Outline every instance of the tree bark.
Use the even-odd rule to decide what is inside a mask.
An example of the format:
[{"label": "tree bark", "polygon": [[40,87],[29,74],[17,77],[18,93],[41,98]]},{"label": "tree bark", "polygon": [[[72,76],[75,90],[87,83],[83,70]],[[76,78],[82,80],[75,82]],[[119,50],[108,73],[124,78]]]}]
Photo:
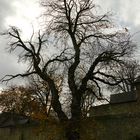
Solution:
[{"label": "tree bark", "polygon": [[65,131],[67,140],[80,140],[80,131],[79,133],[80,125],[80,121],[76,120],[78,121],[72,119],[70,120],[69,121],[66,128],[66,133]]},{"label": "tree bark", "polygon": [[41,71],[38,66],[34,67],[36,68],[36,72],[37,71],[39,76],[45,81],[47,81],[51,91],[52,95],[52,99],[51,103],[52,107],[57,114],[57,115],[59,119],[61,123],[62,121],[62,123],[68,120],[68,118],[64,112],[63,112],[60,101],[59,100],[58,90],[57,89],[53,80],[45,73],[41,73]]},{"label": "tree bark", "polygon": [[62,121],[62,123],[68,120],[68,118],[64,112],[63,112],[60,101],[59,100],[58,90],[56,88],[53,80],[49,79],[48,83],[50,87],[52,94],[52,100],[51,104],[52,102],[52,107],[57,114],[57,115],[59,119],[61,123]]},{"label": "tree bark", "polygon": [[67,126],[66,130],[67,128],[66,134],[67,140],[80,140],[80,129],[81,113],[81,107],[80,105],[81,101],[81,97],[79,93],[78,94],[78,90],[76,93],[72,93],[73,96],[72,101],[71,108],[71,112],[72,116],[67,125]]}]

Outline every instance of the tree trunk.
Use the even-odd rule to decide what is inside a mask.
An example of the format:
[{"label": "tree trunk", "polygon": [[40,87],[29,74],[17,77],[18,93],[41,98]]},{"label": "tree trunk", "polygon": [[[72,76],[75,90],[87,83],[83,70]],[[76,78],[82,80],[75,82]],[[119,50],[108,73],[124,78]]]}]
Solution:
[{"label": "tree trunk", "polygon": [[80,131],[79,133],[80,126],[80,122],[81,121],[77,120],[70,119],[66,126],[66,133],[65,131],[67,140],[80,140]]},{"label": "tree trunk", "polygon": [[64,112],[63,112],[60,101],[59,100],[58,90],[57,90],[53,81],[51,80],[50,79],[49,83],[52,94],[52,100],[51,105],[52,103],[52,107],[57,114],[60,121],[63,122],[68,120],[68,118]]},{"label": "tree trunk", "polygon": [[59,119],[61,123],[62,121],[62,123],[68,120],[68,118],[64,112],[63,112],[60,101],[59,100],[58,90],[57,89],[53,80],[49,78],[47,74],[46,74],[41,75],[40,73],[40,77],[45,81],[47,81],[50,88],[52,94],[52,98],[51,105],[54,110],[57,114],[57,115]]},{"label": "tree trunk", "polygon": [[[71,110],[72,116],[67,125],[66,135],[67,139],[68,140],[80,140],[80,131],[79,133],[80,129],[81,114],[80,101],[81,103],[79,94],[73,94],[73,97],[71,106]],[[79,96],[76,96],[77,95]]]}]

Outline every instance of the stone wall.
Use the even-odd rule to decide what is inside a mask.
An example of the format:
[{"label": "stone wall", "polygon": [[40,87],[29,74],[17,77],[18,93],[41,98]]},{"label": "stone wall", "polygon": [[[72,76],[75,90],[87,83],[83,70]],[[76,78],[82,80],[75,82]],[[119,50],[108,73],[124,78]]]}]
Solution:
[{"label": "stone wall", "polygon": [[38,126],[28,126],[16,127],[0,128],[0,140],[65,140],[64,137],[63,129],[56,124],[52,124],[51,126],[50,124],[46,126],[46,127],[42,125],[37,127]]},{"label": "stone wall", "polygon": [[125,115],[127,114],[121,115],[117,115],[101,116],[89,118],[88,122],[87,120],[86,122],[84,126],[83,124],[82,139],[83,140],[140,140],[140,114],[136,113],[137,114],[129,115]]},{"label": "stone wall", "polygon": [[[121,115],[117,115],[101,116],[89,118],[81,122],[81,129],[80,131],[81,135],[81,139],[79,140],[140,140],[140,114],[138,113],[129,115],[125,115],[127,114]],[[6,128],[0,129],[0,139],[3,140],[65,140],[64,136],[64,132],[62,128],[60,128],[60,125],[55,125],[51,126],[51,125],[44,128],[31,127],[13,128]]]},{"label": "stone wall", "polygon": [[122,103],[116,104],[108,104],[104,105],[96,106],[90,109],[89,113],[90,115],[90,117],[98,116],[113,115],[129,114],[140,113],[140,103],[137,101],[135,102]]}]

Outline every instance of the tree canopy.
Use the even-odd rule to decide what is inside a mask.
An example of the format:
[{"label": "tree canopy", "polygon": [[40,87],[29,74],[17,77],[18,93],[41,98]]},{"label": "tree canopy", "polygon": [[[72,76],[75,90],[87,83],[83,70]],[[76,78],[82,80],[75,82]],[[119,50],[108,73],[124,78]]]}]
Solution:
[{"label": "tree canopy", "polygon": [[[136,47],[131,40],[131,36],[127,31],[123,29],[119,29],[111,19],[111,15],[109,13],[101,14],[96,7],[93,0],[51,0],[53,1],[42,0],[41,3],[46,10],[44,14],[45,19],[45,31],[41,32],[40,30],[37,35],[33,34],[29,40],[25,41],[22,39],[21,34],[19,29],[15,27],[12,27],[6,32],[4,34],[9,36],[10,40],[10,44],[9,48],[11,53],[19,49],[19,56],[20,60],[24,60],[29,66],[25,73],[21,73],[16,75],[6,75],[1,81],[8,81],[20,76],[21,77],[27,77],[31,75],[35,75],[39,76],[42,80],[46,82],[49,88],[52,97],[51,101],[51,105],[54,110],[57,114],[60,122],[68,121],[68,118],[62,108],[62,102],[60,102],[59,97],[61,94],[65,98],[71,102],[69,106],[71,114],[71,121],[73,126],[80,120],[83,115],[82,111],[85,106],[90,104],[87,103],[87,97],[90,97],[92,102],[94,102],[94,98],[101,99],[103,98],[102,94],[102,90],[103,84],[113,86],[120,84],[122,80],[118,75],[114,74],[114,69],[118,68],[124,61],[130,58],[133,54]],[[61,86],[61,91],[59,91],[58,86],[57,86],[60,82]]]}]

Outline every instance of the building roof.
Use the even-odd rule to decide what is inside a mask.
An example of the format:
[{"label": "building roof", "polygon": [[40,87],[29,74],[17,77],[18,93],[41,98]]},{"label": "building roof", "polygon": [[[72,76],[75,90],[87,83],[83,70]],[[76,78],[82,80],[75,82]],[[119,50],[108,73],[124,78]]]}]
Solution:
[{"label": "building roof", "polygon": [[9,112],[4,112],[0,114],[0,128],[7,127],[13,127],[14,126],[28,124],[29,122],[29,118],[26,116],[13,113]]},{"label": "building roof", "polygon": [[137,100],[137,96],[135,92],[128,92],[130,93],[126,93],[112,94],[110,97],[110,103],[112,104],[119,103],[123,103],[135,101]]}]

